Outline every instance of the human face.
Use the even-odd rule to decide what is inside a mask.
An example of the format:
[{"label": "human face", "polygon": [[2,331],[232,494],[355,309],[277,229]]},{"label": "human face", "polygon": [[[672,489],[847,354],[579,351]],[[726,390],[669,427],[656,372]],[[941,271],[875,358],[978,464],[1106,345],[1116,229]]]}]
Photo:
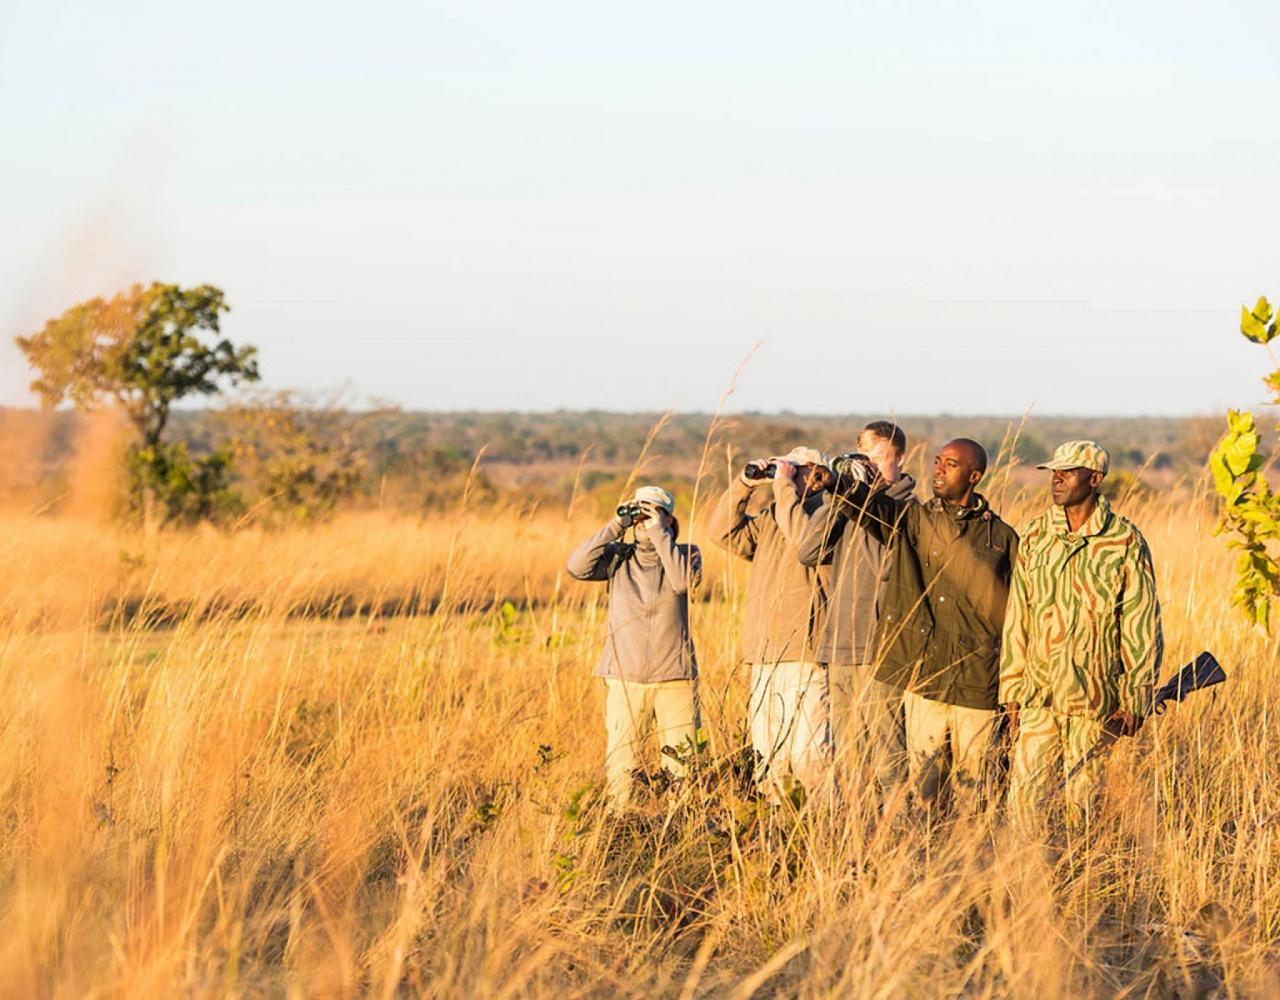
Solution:
[{"label": "human face", "polygon": [[981,478],[970,450],[953,443],[947,443],[934,458],[932,485],[934,496],[951,503],[966,501]]},{"label": "human face", "polygon": [[1073,468],[1064,470],[1052,470],[1051,491],[1054,504],[1060,506],[1074,506],[1085,502],[1096,490],[1102,479],[1101,474],[1085,468]]},{"label": "human face", "polygon": [[901,477],[901,456],[889,440],[864,431],[859,436],[857,444],[858,451],[867,456],[877,468],[882,478],[889,483],[896,483]]}]

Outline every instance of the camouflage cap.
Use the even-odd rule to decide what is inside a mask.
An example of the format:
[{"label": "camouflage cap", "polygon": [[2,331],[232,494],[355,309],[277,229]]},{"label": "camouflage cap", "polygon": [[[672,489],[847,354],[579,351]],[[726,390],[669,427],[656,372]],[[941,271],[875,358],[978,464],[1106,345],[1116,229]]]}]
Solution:
[{"label": "camouflage cap", "polygon": [[809,465],[825,465],[826,461],[821,452],[816,449],[804,446],[797,446],[785,455],[775,456],[772,461],[785,461],[796,466]]},{"label": "camouflage cap", "polygon": [[1105,448],[1090,440],[1077,440],[1064,443],[1056,449],[1050,461],[1036,466],[1040,470],[1065,470],[1081,468],[1099,472],[1105,476],[1109,469],[1109,454]]},{"label": "camouflage cap", "polygon": [[674,514],[675,500],[671,493],[660,487],[652,485],[638,487],[634,497],[634,503],[651,503],[664,509],[669,513]]}]

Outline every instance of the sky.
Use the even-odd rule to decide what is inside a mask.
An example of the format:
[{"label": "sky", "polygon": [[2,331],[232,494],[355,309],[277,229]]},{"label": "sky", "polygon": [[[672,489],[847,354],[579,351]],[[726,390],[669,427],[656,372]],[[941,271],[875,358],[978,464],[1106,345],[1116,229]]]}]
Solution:
[{"label": "sky", "polygon": [[0,0],[0,405],[30,405],[29,373],[12,340],[82,299],[152,280],[219,285],[232,306],[223,332],[259,348],[265,384],[425,409],[793,410],[802,412],[1202,414],[1260,402],[1270,357],[1238,334],[1240,304],[1280,293],[1280,5],[1270,2],[923,3],[919,2],[485,3],[81,2]]}]

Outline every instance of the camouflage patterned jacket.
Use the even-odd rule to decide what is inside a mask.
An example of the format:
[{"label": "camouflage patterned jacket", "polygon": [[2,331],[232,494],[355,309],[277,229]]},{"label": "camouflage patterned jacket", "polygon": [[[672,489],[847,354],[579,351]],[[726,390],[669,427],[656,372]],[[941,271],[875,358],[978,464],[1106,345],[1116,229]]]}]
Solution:
[{"label": "camouflage patterned jacket", "polygon": [[1142,534],[1126,519],[1115,513],[1101,495],[1094,512],[1078,533],[1071,532],[1063,508],[1055,506],[1023,527],[1004,630],[1000,669],[1000,703],[1049,708],[1056,713],[1102,720],[1121,709],[1145,716],[1164,650],[1152,559]]}]

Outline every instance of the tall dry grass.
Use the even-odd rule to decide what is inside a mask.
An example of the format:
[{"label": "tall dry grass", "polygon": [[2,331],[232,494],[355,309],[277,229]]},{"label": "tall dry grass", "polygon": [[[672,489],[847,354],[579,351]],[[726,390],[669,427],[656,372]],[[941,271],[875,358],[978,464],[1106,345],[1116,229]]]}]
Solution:
[{"label": "tall dry grass", "polygon": [[[468,513],[422,521],[367,514],[296,532],[162,533],[152,541],[86,521],[14,515],[0,520],[0,742],[4,836],[0,849],[0,982],[8,995],[58,995],[915,996],[1275,995],[1280,988],[1280,735],[1275,724],[1277,644],[1247,630],[1228,606],[1230,559],[1199,500],[1186,496],[1129,502],[1158,562],[1170,667],[1208,646],[1232,674],[1227,687],[1182,706],[1112,755],[1105,797],[1086,834],[1031,844],[985,822],[924,829],[877,820],[874,799],[855,783],[839,809],[795,815],[755,804],[733,773],[747,695],[735,638],[743,571],[708,549],[707,586],[693,613],[711,751],[692,786],[676,797],[654,797],[627,820],[607,819],[595,805],[603,750],[602,691],[591,675],[604,621],[602,589],[564,579],[563,556],[594,526],[577,513],[523,516]],[[1000,497],[1015,522],[1039,497]]]}]

